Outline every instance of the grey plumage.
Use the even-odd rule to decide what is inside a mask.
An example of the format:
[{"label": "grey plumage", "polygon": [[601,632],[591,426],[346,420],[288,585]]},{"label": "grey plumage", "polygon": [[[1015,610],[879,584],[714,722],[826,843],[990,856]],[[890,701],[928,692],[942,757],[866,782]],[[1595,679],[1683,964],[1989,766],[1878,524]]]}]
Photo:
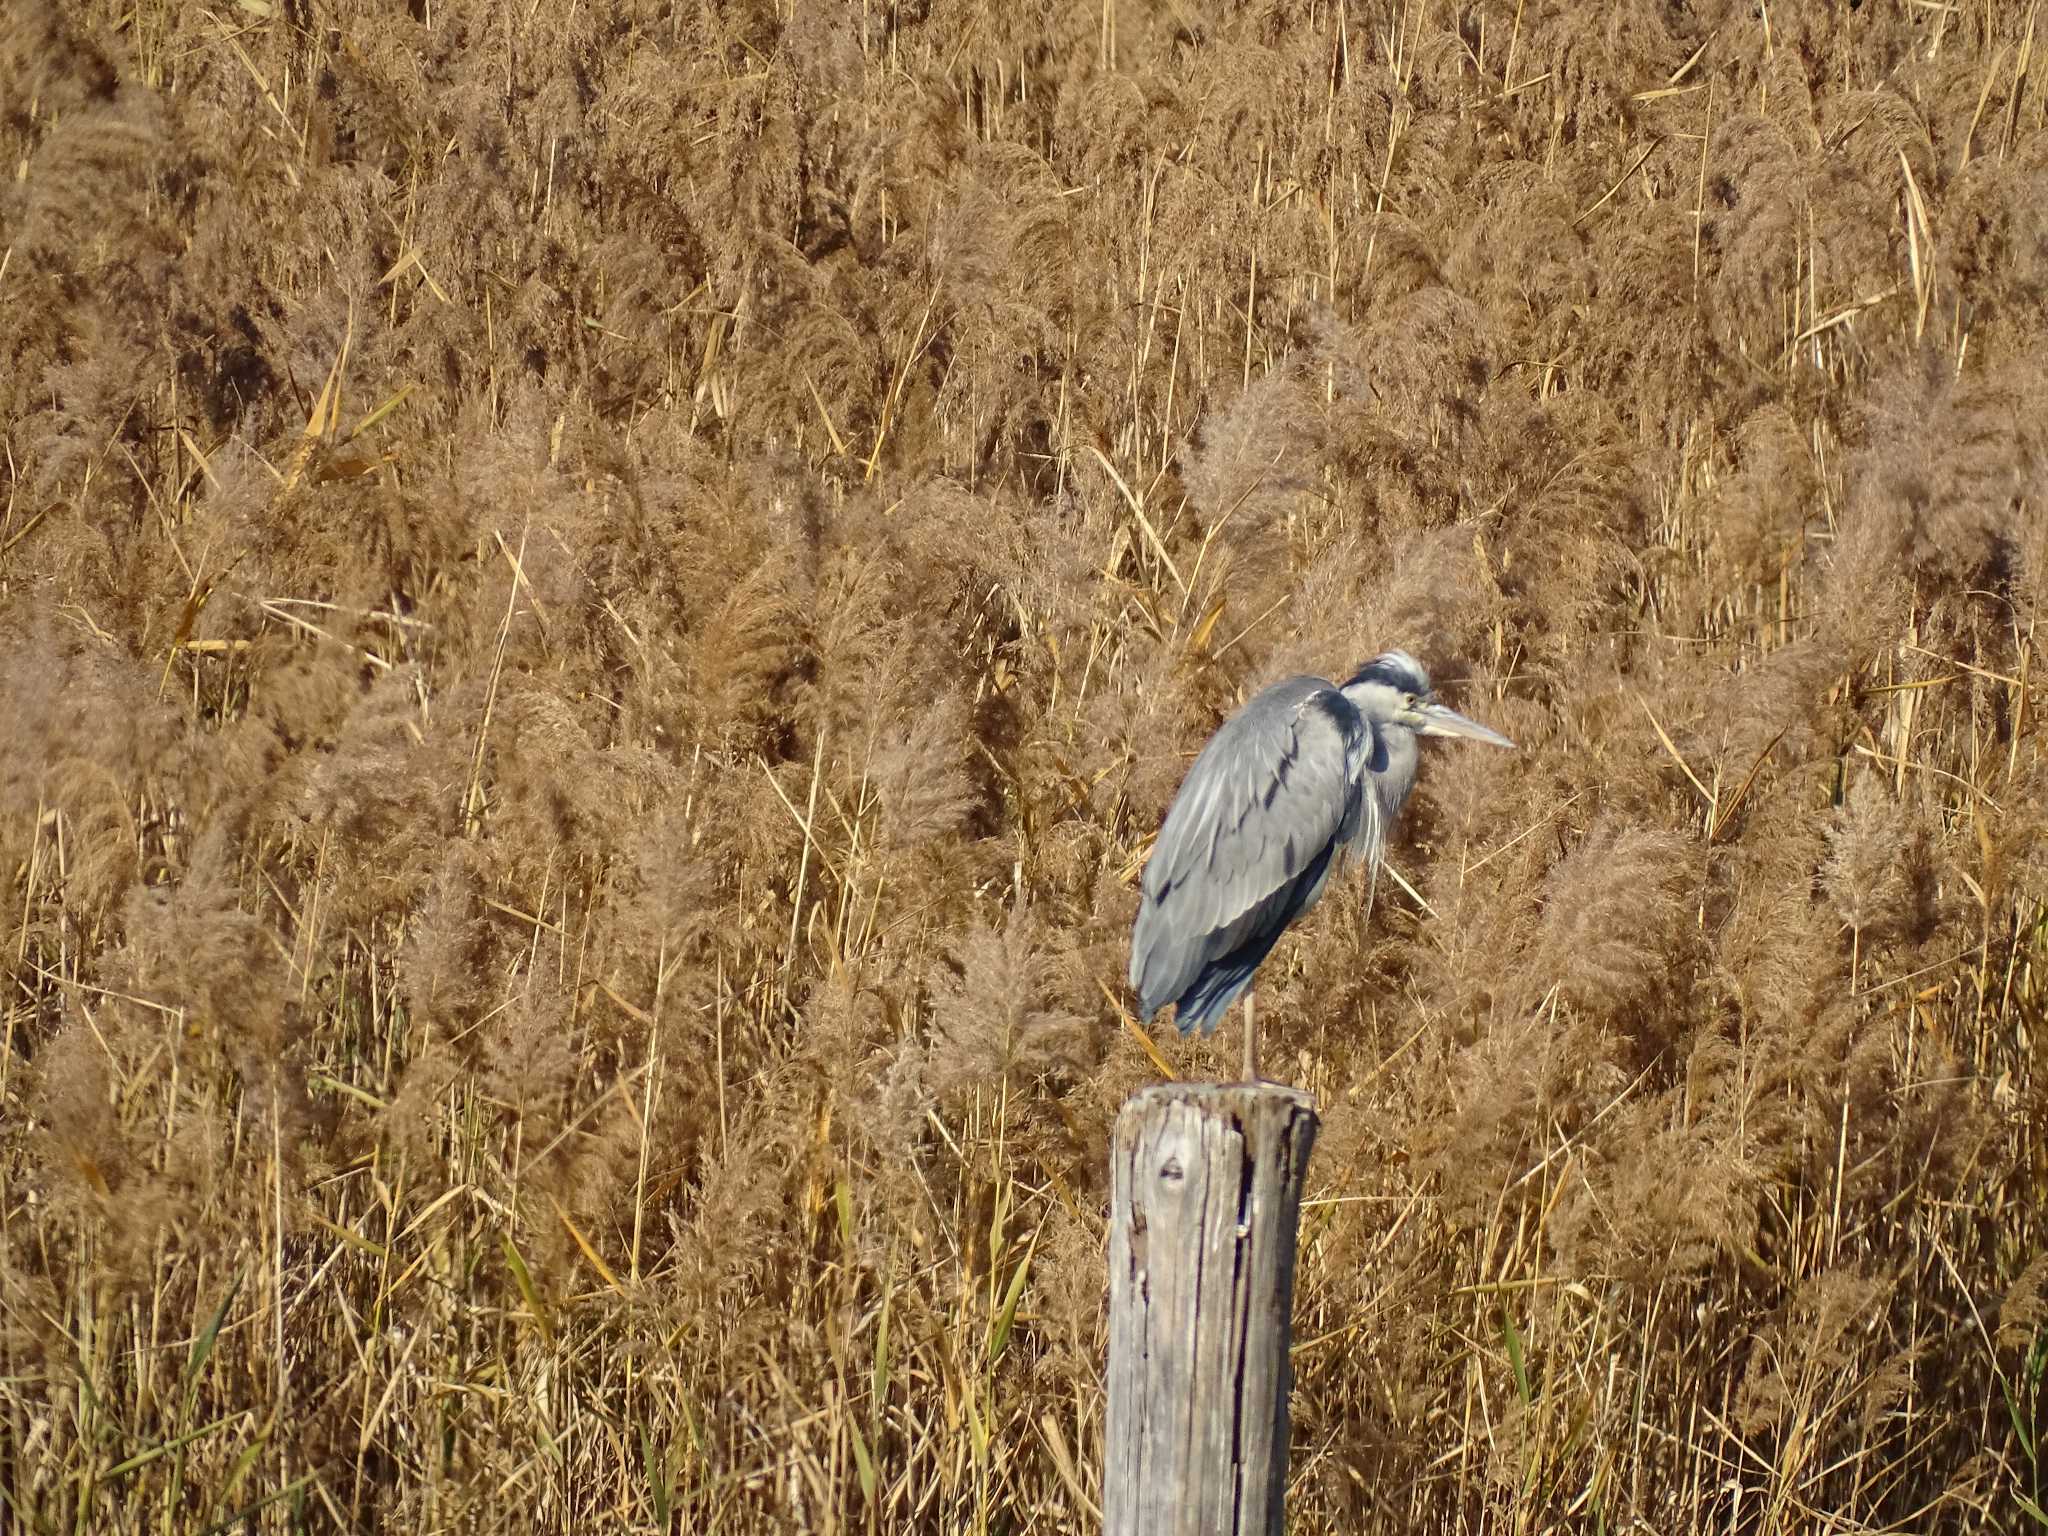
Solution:
[{"label": "grey plumage", "polygon": [[1180,1029],[1212,1030],[1289,924],[1315,904],[1339,865],[1353,858],[1373,869],[1416,777],[1420,735],[1456,735],[1512,747],[1508,739],[1435,703],[1426,674],[1407,653],[1392,650],[1374,659],[1341,686],[1312,676],[1290,678],[1261,691],[1215,733],[1194,763],[1168,811],[1143,875],[1141,903],[1132,939],[1130,979],[1146,1019],[1174,1001]]}]

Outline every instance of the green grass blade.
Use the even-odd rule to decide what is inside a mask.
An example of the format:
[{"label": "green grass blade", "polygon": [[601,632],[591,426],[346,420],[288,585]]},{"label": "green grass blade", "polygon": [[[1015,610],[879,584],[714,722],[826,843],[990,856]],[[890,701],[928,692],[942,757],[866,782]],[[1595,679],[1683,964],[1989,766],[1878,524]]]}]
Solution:
[{"label": "green grass blade", "polygon": [[1521,1336],[1506,1308],[1501,1313],[1503,1334],[1519,1398],[1525,1408],[1533,1403],[1533,1394]]},{"label": "green grass blade", "polygon": [[210,1321],[204,1326],[195,1340],[184,1373],[184,1383],[189,1389],[195,1381],[214,1351],[220,1330],[243,1282],[246,1270],[237,1272]]}]

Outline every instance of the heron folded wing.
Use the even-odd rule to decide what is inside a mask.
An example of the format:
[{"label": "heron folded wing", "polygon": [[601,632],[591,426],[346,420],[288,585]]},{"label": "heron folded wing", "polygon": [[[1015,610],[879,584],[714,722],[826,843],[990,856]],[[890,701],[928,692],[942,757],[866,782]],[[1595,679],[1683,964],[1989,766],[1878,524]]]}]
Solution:
[{"label": "heron folded wing", "polygon": [[1143,899],[1133,943],[1131,978],[1148,1013],[1185,993],[1208,965],[1234,952],[1257,934],[1271,939],[1305,906],[1304,893],[1319,893],[1334,839],[1358,825],[1357,790],[1348,766],[1364,724],[1342,694],[1321,680],[1300,678],[1268,688],[1221,728],[1196,761],[1169,812],[1143,876]]}]

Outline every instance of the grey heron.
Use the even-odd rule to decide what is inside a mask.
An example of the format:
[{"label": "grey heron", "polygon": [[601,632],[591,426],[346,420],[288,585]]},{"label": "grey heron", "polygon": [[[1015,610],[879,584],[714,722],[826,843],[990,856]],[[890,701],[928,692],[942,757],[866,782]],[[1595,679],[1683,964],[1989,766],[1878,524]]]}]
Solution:
[{"label": "grey heron", "polygon": [[[1220,727],[1198,756],[1171,804],[1144,870],[1130,962],[1130,979],[1146,1021],[1172,1001],[1180,1030],[1212,1031],[1288,926],[1317,902],[1337,864],[1354,857],[1375,871],[1389,831],[1416,781],[1421,736],[1459,737],[1512,748],[1510,739],[1436,702],[1427,675],[1414,657],[1396,649],[1374,658],[1341,686],[1318,677],[1296,676],[1266,687]],[[1245,1078],[1257,1082],[1257,1039],[1251,996],[1245,995]]]}]

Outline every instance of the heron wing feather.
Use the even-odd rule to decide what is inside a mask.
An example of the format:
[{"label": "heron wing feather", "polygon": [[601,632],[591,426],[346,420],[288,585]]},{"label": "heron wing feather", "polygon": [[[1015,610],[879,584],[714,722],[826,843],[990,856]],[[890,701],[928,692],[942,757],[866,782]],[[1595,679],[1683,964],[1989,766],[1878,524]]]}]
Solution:
[{"label": "heron wing feather", "polygon": [[1371,733],[1339,691],[1319,679],[1297,678],[1265,690],[1218,731],[1193,765],[1165,820],[1144,874],[1142,903],[1133,945],[1131,978],[1147,1015],[1188,991],[1206,967],[1268,932],[1275,934],[1321,892],[1335,843],[1352,844],[1366,810],[1355,773],[1358,744]]}]

